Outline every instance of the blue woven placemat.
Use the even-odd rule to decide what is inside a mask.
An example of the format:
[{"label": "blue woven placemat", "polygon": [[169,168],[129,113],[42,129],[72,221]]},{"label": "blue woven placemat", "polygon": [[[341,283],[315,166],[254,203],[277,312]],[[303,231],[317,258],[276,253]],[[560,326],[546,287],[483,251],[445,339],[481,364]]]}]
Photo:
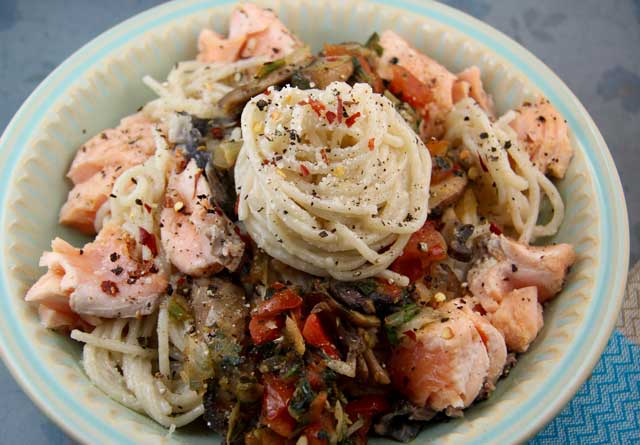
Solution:
[{"label": "blue woven placemat", "polygon": [[640,444],[640,347],[631,342],[620,331],[615,331],[611,338],[603,355],[593,372],[591,377],[582,387],[566,408],[545,428],[528,444],[539,445],[632,444]]}]

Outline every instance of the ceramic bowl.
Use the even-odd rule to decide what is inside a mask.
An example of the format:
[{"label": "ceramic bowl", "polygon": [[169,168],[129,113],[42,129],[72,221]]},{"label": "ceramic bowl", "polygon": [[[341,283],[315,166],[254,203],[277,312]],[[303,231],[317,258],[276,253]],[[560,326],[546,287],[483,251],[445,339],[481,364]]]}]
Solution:
[{"label": "ceramic bowl", "polygon": [[[569,275],[567,287],[545,310],[545,327],[535,342],[489,400],[471,407],[462,418],[426,427],[414,444],[503,444],[523,442],[553,418],[587,378],[608,340],[620,307],[628,264],[628,229],[624,197],[616,169],[602,137],[583,106],[560,79],[528,51],[494,29],[458,11],[436,3],[405,0],[343,1],[279,0],[259,2],[274,9],[288,27],[316,50],[326,41],[364,41],[373,30],[393,29],[455,73],[472,64],[480,66],[485,86],[493,95],[501,113],[540,93],[546,95],[567,119],[576,153],[565,179],[558,184],[567,208],[564,222],[554,241],[573,243],[580,258]],[[206,25],[224,33],[233,2],[210,0],[189,0],[164,4],[125,21],[84,46],[46,78],[15,115],[0,141],[0,247],[0,348],[3,359],[20,385],[43,411],[80,443],[105,445],[182,444],[213,444],[211,432],[198,425],[167,435],[167,431],[148,418],[118,405],[90,384],[81,367],[81,344],[39,326],[36,312],[22,300],[25,292],[43,271],[36,266],[42,251],[48,249],[52,238],[59,235],[78,245],[85,240],[57,223],[57,213],[70,187],[63,176],[79,145],[91,135],[113,125],[153,97],[140,80],[146,73],[162,80],[175,62],[195,57],[197,32]],[[374,438],[373,445],[389,442]]]}]

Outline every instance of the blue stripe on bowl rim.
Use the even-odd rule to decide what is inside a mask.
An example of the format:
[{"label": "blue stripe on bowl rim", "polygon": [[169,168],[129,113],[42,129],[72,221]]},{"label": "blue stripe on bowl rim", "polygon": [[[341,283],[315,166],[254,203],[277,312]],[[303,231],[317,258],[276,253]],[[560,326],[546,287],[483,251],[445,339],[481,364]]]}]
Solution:
[{"label": "blue stripe on bowl rim", "polygon": [[[621,185],[613,160],[600,133],[585,109],[565,84],[547,67],[528,51],[506,36],[485,24],[450,7],[433,2],[419,2],[415,0],[370,0],[375,3],[421,15],[451,27],[483,44],[527,77],[556,105],[567,121],[587,157],[595,187],[598,207],[602,209],[598,276],[593,278],[598,286],[575,343],[548,377],[550,384],[545,390],[532,395],[525,404],[475,439],[477,444],[521,442],[530,437],[552,419],[574,394],[589,375],[600,356],[613,329],[624,291],[629,255],[629,234],[627,212]],[[0,139],[0,165],[5,173],[0,181],[0,223],[7,224],[7,187],[16,173],[15,168],[24,146],[52,104],[60,98],[71,84],[80,80],[87,70],[106,56],[114,54],[122,46],[146,32],[202,10],[235,2],[228,0],[193,0],[182,2],[177,0],[141,13],[105,32],[78,50],[47,77],[29,97],[11,121]],[[21,331],[7,288],[6,235],[0,232],[2,279],[0,283],[0,352],[13,376],[35,403],[73,438],[83,443],[128,444],[130,439],[113,425],[104,422],[71,397],[67,389],[58,386],[54,378],[25,337],[13,334]]]}]

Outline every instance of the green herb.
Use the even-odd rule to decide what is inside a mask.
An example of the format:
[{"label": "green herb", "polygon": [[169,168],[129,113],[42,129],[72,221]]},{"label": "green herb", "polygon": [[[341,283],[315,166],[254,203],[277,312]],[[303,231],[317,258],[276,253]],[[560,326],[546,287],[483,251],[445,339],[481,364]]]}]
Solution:
[{"label": "green herb", "polygon": [[337,377],[335,372],[329,368],[325,368],[322,373],[322,378],[327,385],[336,380],[336,376]]},{"label": "green herb", "polygon": [[353,285],[362,293],[366,296],[374,292],[377,288],[377,282],[373,279],[366,279],[354,282],[353,281]]},{"label": "green herb", "polygon": [[385,326],[390,327],[397,327],[409,321],[415,317],[420,311],[420,307],[414,303],[411,303],[404,306],[398,311],[390,315],[385,318]]},{"label": "green herb", "polygon": [[169,315],[176,320],[181,321],[188,320],[193,318],[188,302],[182,297],[178,295],[173,295],[170,299],[167,308]]},{"label": "green herb", "polygon": [[390,344],[394,346],[398,345],[399,341],[399,338],[397,330],[393,327],[389,326],[385,326],[385,330],[387,338]]},{"label": "green herb", "polygon": [[306,378],[301,378],[294,392],[288,407],[289,414],[297,420],[301,419],[308,409],[311,403],[315,399],[315,394],[312,389],[309,382]]},{"label": "green herb", "polygon": [[352,61],[354,68],[352,78],[358,83],[366,83],[371,85],[373,84],[373,80],[365,70],[360,62],[357,57],[352,57]]},{"label": "green herb", "polygon": [[304,90],[310,89],[311,87],[310,80],[306,77],[304,76],[300,70],[297,71],[293,73],[291,80],[291,86]]},{"label": "green herb", "polygon": [[275,71],[287,65],[285,59],[279,59],[274,61],[266,63],[261,66],[256,73],[255,77],[259,79],[263,78]]},{"label": "green herb", "polygon": [[377,32],[374,32],[369,38],[365,44],[366,47],[374,51],[378,56],[382,56],[384,50],[382,46],[381,46],[379,42],[380,38]]}]

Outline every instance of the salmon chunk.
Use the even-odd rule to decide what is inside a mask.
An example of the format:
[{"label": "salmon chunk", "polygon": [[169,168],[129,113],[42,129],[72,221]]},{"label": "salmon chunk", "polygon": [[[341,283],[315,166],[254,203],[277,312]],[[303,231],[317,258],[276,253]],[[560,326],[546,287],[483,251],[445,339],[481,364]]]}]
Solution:
[{"label": "salmon chunk", "polygon": [[469,289],[487,315],[488,320],[504,335],[508,348],[521,353],[535,337],[542,326],[542,303],[556,295],[562,288],[568,270],[575,261],[576,256],[572,246],[567,244],[552,245],[540,247],[521,244],[504,236],[491,235],[487,245],[489,256],[474,265],[468,274]]},{"label": "salmon chunk", "polygon": [[269,61],[284,57],[302,45],[301,41],[287,29],[274,12],[249,3],[238,5],[231,15],[229,35],[227,39],[212,31],[206,29],[201,32],[198,42],[199,53],[197,57],[199,61],[207,63],[218,62],[232,62],[242,58],[248,58],[258,56],[265,56]]},{"label": "salmon chunk", "polygon": [[483,340],[471,319],[460,310],[453,307],[448,310],[446,318],[430,323],[415,331],[415,335],[402,337],[402,343],[393,349],[389,365],[390,377],[395,388],[418,406],[440,411],[450,408],[461,409],[470,405],[480,392],[488,375],[490,364],[490,360]]},{"label": "salmon chunk", "polygon": [[161,241],[169,261],[183,273],[193,276],[201,276],[216,273],[225,268],[233,272],[240,263],[244,250],[244,243],[236,232],[235,227],[220,208],[211,202],[211,191],[202,170],[197,167],[195,160],[191,160],[181,172],[174,171],[169,179],[165,199],[165,207],[161,213]]},{"label": "salmon chunk", "polygon": [[541,305],[538,301],[538,292],[536,287],[532,286],[514,290],[506,294],[496,312],[489,314],[488,317],[495,328],[504,336],[504,340],[509,350],[516,352],[525,352],[536,337],[543,326],[543,310]]},{"label": "salmon chunk", "polygon": [[450,72],[446,68],[413,47],[405,40],[393,31],[387,30],[380,35],[379,45],[383,48],[380,65],[378,69],[379,74],[383,79],[392,80],[393,73],[390,69],[390,64],[396,64],[406,69],[418,80],[428,87],[432,99],[426,106],[426,110],[421,110],[425,115],[424,124],[421,128],[421,135],[425,140],[431,137],[441,137],[444,131],[444,119],[453,106],[453,97],[452,92],[456,76]]},{"label": "salmon chunk", "polygon": [[446,303],[439,309],[450,313],[454,308],[463,312],[465,316],[469,318],[478,332],[486,348],[489,359],[489,367],[487,377],[487,382],[493,387],[503,372],[507,357],[507,348],[503,334],[497,328],[492,325],[490,321],[477,310],[479,302],[471,297],[453,299]]},{"label": "salmon chunk", "polygon": [[516,117],[510,124],[517,134],[519,140],[523,142],[525,148],[529,154],[533,163],[541,172],[549,174],[559,179],[563,178],[573,155],[573,149],[570,142],[567,123],[560,114],[547,99],[540,99],[534,104],[526,103],[516,110]]},{"label": "salmon chunk", "polygon": [[246,36],[242,35],[234,39],[226,39],[219,34],[209,29],[205,29],[201,31],[198,40],[198,51],[197,60],[201,62],[210,63],[216,62],[227,63],[234,62],[240,58],[241,51],[246,41]]},{"label": "salmon chunk", "polygon": [[472,97],[485,112],[490,116],[495,116],[493,99],[484,89],[481,78],[481,74],[479,69],[477,66],[473,66],[466,69],[457,75],[457,79],[453,87],[453,102],[455,103],[465,98]]},{"label": "salmon chunk", "polygon": [[67,175],[74,182],[74,187],[70,192],[66,202],[60,212],[60,223],[74,227],[87,234],[95,234],[95,217],[99,208],[107,199],[113,187],[114,182],[126,169],[144,162],[155,150],[155,145],[151,131],[153,123],[141,114],[136,114],[123,119],[117,128],[105,130],[85,143],[77,153]]},{"label": "salmon chunk", "polygon": [[[48,267],[49,271],[27,292],[25,299],[64,313],[67,307],[74,313],[83,316],[92,316],[109,318],[147,315],[155,310],[160,296],[165,292],[168,283],[167,274],[159,265],[152,261],[144,262],[136,258],[134,252],[135,240],[120,227],[114,224],[108,224],[100,232],[95,240],[80,249],[75,248],[60,238],[53,239],[51,252],[44,252],[39,265]],[[64,298],[68,299],[66,306]]]},{"label": "salmon chunk", "polygon": [[106,202],[116,180],[121,173],[116,166],[107,166],[88,179],[75,185],[68,195],[67,200],[60,210],[59,217],[60,223],[73,227],[87,234],[91,234],[95,233],[95,221],[96,215],[101,206]]}]

